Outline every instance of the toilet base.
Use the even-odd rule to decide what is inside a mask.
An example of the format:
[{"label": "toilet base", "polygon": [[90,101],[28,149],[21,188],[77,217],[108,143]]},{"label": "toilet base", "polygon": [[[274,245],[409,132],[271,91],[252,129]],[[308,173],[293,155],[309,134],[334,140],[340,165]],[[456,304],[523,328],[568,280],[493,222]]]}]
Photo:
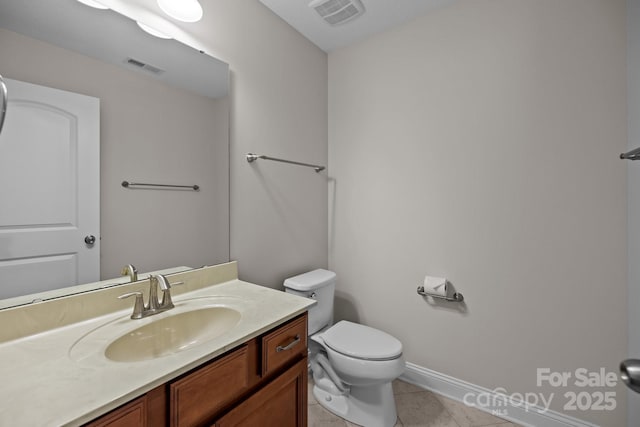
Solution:
[{"label": "toilet base", "polygon": [[352,423],[367,427],[392,427],[396,424],[397,416],[395,402],[391,382],[373,386],[361,387],[356,387],[352,386],[348,395],[337,395],[328,392],[315,385],[313,389],[313,394],[320,405],[336,415]]}]

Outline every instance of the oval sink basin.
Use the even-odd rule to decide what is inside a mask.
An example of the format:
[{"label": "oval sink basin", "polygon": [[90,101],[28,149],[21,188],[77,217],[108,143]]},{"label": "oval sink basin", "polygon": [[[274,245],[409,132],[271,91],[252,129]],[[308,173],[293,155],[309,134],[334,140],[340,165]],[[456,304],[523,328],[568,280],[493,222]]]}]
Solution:
[{"label": "oval sink basin", "polygon": [[108,359],[119,362],[132,362],[153,359],[171,354],[191,348],[221,335],[233,328],[240,321],[241,315],[239,311],[228,307],[216,306],[192,310],[179,313],[158,319],[125,334],[116,339],[108,345],[105,351],[105,355]]}]

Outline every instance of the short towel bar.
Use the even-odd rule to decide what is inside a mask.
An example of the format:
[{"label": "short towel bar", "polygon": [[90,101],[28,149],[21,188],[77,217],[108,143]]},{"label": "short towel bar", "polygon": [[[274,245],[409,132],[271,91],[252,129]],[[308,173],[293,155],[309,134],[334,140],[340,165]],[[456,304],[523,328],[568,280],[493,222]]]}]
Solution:
[{"label": "short towel bar", "polygon": [[183,185],[161,184],[139,183],[124,181],[120,184],[125,188],[140,187],[165,188],[186,188],[197,191],[201,188],[197,185]]}]

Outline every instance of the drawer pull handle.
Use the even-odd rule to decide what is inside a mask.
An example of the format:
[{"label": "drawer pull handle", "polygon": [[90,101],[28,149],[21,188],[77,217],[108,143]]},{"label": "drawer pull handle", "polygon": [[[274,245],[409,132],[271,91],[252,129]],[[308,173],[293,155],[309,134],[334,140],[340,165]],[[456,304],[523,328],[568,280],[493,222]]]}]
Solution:
[{"label": "drawer pull handle", "polygon": [[289,350],[301,342],[300,335],[296,335],[294,340],[292,342],[285,346],[277,346],[276,348],[276,352],[286,351]]}]

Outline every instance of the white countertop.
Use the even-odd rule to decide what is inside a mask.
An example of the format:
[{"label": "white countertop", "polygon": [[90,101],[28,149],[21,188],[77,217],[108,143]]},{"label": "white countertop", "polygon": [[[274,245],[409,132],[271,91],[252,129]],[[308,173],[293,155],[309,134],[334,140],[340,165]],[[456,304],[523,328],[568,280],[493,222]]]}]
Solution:
[{"label": "white countertop", "polygon": [[[0,344],[0,425],[18,427],[81,425],[261,334],[307,310],[315,302],[283,292],[237,280],[232,280],[173,297],[177,308],[188,299],[207,297],[219,297],[239,308],[242,316],[238,324],[229,331],[211,340],[189,349],[154,359],[136,362],[113,362],[104,357],[105,342],[95,339],[95,352],[86,352],[87,343],[97,334],[91,332],[107,323],[130,316],[131,308],[37,334]],[[139,320],[129,320],[136,326],[172,315],[170,311]],[[79,353],[71,348],[86,335],[78,345],[85,346],[85,350]]]}]

